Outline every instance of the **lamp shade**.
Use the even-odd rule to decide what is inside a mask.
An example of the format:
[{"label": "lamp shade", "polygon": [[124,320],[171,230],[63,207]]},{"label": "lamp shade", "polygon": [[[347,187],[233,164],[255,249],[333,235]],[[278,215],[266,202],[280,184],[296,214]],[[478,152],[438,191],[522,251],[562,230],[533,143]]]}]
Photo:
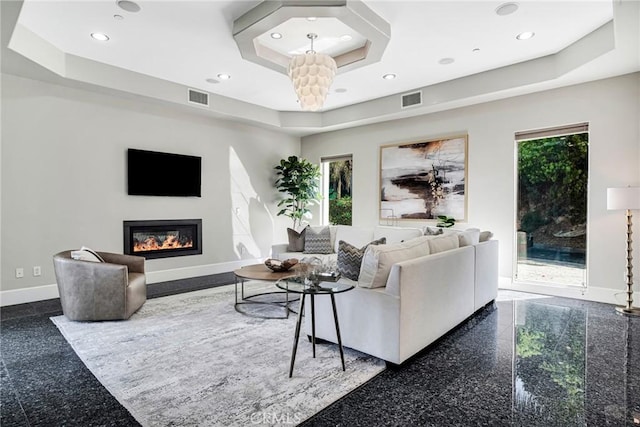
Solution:
[{"label": "lamp shade", "polygon": [[303,55],[296,55],[291,59],[288,70],[288,74],[293,84],[302,109],[308,111],[316,111],[322,107],[337,70],[337,66],[335,60],[330,56],[325,54],[313,52],[309,52]]},{"label": "lamp shade", "polygon": [[640,209],[640,187],[626,187],[622,188],[607,188],[607,209],[610,210],[628,210],[626,209],[635,210]]}]

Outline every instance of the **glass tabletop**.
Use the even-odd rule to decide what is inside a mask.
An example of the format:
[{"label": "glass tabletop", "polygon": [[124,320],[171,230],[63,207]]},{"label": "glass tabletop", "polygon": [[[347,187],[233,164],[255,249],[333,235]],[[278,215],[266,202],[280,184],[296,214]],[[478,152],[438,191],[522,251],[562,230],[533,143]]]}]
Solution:
[{"label": "glass tabletop", "polygon": [[276,285],[277,287],[286,291],[294,293],[307,294],[334,294],[348,291],[354,288],[354,285],[336,282],[327,282],[321,281],[317,287],[314,287],[309,284],[305,284],[293,278],[277,280]]}]

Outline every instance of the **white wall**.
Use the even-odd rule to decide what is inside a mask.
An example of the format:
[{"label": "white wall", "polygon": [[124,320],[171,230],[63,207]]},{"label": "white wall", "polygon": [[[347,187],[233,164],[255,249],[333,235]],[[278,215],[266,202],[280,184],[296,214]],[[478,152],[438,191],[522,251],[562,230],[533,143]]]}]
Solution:
[{"label": "white wall", "polygon": [[[590,122],[590,172],[588,216],[588,290],[584,296],[577,289],[529,287],[553,294],[622,303],[624,296],[615,294],[625,289],[623,277],[625,262],[625,229],[624,212],[606,211],[606,188],[640,184],[640,72],[630,75],[437,113],[305,137],[302,142],[302,155],[314,162],[325,156],[353,153],[353,224],[371,225],[378,223],[379,193],[379,145],[467,133],[469,137],[468,182],[468,223],[459,226],[473,226],[494,231],[495,237],[500,240],[500,273],[503,285],[510,286],[513,269],[515,200],[514,132],[582,122]],[[640,277],[636,265],[634,276]],[[636,241],[634,251],[640,250]]]},{"label": "white wall", "polygon": [[[1,285],[3,305],[57,296],[51,256],[57,252],[86,245],[97,250],[123,252],[122,220],[198,218],[203,219],[203,255],[147,260],[149,282],[228,271],[245,262],[268,256],[272,242],[286,240],[287,217],[275,217],[278,195],[273,185],[275,178],[273,167],[282,158],[300,152],[300,138],[235,122],[210,118],[138,100],[130,100],[2,74],[2,198]],[[136,148],[202,156],[202,198],[189,198],[127,196],[126,191],[126,148]],[[42,277],[32,277],[32,266],[42,266]],[[25,277],[17,280],[14,272],[17,267],[25,268]],[[153,171],[149,173],[177,173],[173,171]]]}]

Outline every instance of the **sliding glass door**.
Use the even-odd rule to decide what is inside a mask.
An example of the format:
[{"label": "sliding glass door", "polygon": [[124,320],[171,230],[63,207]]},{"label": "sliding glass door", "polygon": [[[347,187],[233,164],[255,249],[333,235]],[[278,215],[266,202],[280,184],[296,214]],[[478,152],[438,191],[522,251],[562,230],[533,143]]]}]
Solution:
[{"label": "sliding glass door", "polygon": [[514,281],[563,285],[586,286],[587,228],[588,148],[588,124],[582,124],[570,127],[521,133],[516,134],[517,154],[517,212],[516,216],[517,244],[517,257]]}]

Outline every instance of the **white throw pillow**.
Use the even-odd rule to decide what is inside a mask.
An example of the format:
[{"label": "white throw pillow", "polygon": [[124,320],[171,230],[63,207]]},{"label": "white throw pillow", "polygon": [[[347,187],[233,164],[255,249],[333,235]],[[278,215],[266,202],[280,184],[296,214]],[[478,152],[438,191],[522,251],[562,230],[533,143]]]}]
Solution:
[{"label": "white throw pillow", "polygon": [[399,262],[424,256],[429,255],[430,251],[428,238],[422,237],[418,237],[405,242],[385,245],[369,246],[365,252],[362,262],[358,282],[358,286],[366,288],[376,288],[385,286],[391,269],[393,265]]},{"label": "white throw pillow", "polygon": [[105,262],[99,254],[93,250],[89,248],[82,246],[80,250],[71,251],[71,257],[76,260],[80,260],[94,262]]},{"label": "white throw pillow", "polygon": [[429,239],[430,253],[433,254],[449,250],[459,248],[459,239],[457,234],[452,234],[440,237],[440,236],[433,238]]},{"label": "white throw pillow", "polygon": [[475,245],[479,243],[480,235],[480,229],[471,228],[461,232],[458,234],[459,242],[459,246],[461,247]]}]

